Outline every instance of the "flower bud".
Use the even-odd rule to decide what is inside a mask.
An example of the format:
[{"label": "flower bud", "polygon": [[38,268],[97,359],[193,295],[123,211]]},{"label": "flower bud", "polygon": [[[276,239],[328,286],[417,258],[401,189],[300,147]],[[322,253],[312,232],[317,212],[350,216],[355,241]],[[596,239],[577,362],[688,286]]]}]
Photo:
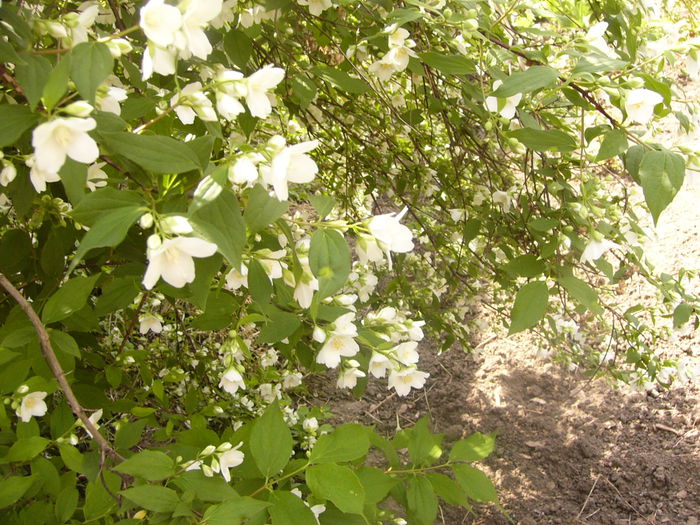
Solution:
[{"label": "flower bud", "polygon": [[17,389],[17,393],[22,394],[24,394],[28,392],[29,391],[29,387],[25,384],[23,384]]},{"label": "flower bud", "polygon": [[84,101],[77,101],[61,109],[63,112],[76,117],[84,118],[90,115],[94,108],[88,102]]},{"label": "flower bud", "polygon": [[147,214],[142,215],[139,220],[139,226],[143,229],[148,229],[152,227],[154,223],[154,219],[152,215],[149,213],[145,213]]},{"label": "flower bud", "polygon": [[217,452],[225,452],[233,448],[233,445],[232,444],[228,442],[224,442],[217,447]]},{"label": "flower bud", "polygon": [[210,445],[206,447],[201,453],[202,456],[209,456],[215,452],[216,451],[216,447],[214,445]]},{"label": "flower bud", "polygon": [[177,215],[172,215],[165,218],[158,223],[165,233],[178,235],[190,233],[194,230],[186,217]]},{"label": "flower bud", "polygon": [[326,334],[324,330],[320,327],[316,326],[314,329],[312,338],[313,337],[314,341],[321,343],[325,342],[326,338]]},{"label": "flower bud", "polygon": [[212,469],[209,465],[203,464],[201,468],[201,469],[203,473],[206,477],[213,477],[214,473]]},{"label": "flower bud", "polygon": [[154,234],[150,236],[149,237],[147,241],[147,246],[149,250],[155,250],[159,248],[162,244],[162,240],[160,236],[158,234]]},{"label": "flower bud", "polygon": [[147,515],[147,513],[144,509],[140,510],[133,515],[133,519],[140,520],[144,519]]}]

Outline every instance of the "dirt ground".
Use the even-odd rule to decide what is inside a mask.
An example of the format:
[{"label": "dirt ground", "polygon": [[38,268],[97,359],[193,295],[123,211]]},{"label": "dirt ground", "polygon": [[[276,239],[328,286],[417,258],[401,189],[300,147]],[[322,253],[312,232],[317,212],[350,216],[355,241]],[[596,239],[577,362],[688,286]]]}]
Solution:
[{"label": "dirt ground", "polygon": [[[497,433],[497,448],[483,466],[498,487],[501,505],[513,521],[494,505],[480,507],[476,517],[450,506],[441,506],[438,522],[446,525],[567,524],[635,525],[651,524],[700,525],[700,384],[679,385],[667,391],[646,393],[589,379],[536,357],[537,348],[528,336],[507,337],[505,331],[494,327],[491,333],[482,334],[479,352],[471,355],[455,351],[437,357],[427,341],[422,345],[421,368],[431,374],[425,390],[403,399],[388,395],[384,385],[372,381],[365,398],[358,402],[345,392],[329,393],[332,411],[345,421],[373,422],[379,430],[391,435],[398,425],[407,426],[429,413],[435,431],[445,433],[448,444],[475,431]],[[700,270],[700,181],[690,179],[663,215],[647,248],[658,270],[672,273],[682,267]],[[672,357],[688,356],[700,363],[700,335],[689,326],[672,334],[659,350]],[[653,300],[653,291],[640,284],[630,287],[628,300]],[[700,134],[685,141],[700,142]]]}]

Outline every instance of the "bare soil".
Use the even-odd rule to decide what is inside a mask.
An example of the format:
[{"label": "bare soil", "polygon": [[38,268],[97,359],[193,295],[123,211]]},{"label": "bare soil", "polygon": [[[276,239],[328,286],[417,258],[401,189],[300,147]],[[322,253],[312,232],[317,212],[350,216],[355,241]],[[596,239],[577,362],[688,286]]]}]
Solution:
[{"label": "bare soil", "polygon": [[[329,392],[327,401],[340,420],[376,424],[378,430],[390,435],[429,413],[435,431],[444,433],[447,444],[475,432],[497,432],[497,449],[485,462],[484,467],[498,488],[503,511],[494,505],[480,507],[476,516],[448,506],[441,506],[438,522],[446,525],[569,524],[634,525],[651,524],[696,525],[700,523],[700,388],[699,384],[678,385],[666,391],[640,392],[626,386],[615,386],[600,380],[594,381],[536,357],[537,347],[526,335],[510,337],[495,326],[492,333],[480,335],[482,343],[476,355],[453,351],[437,356],[428,341],[422,345],[421,368],[431,374],[425,389],[402,399],[388,393],[379,381],[371,381],[366,397],[358,402],[345,392]],[[700,270],[700,182],[689,181],[656,226],[656,238],[648,243],[648,251],[658,270],[674,274],[681,267]],[[700,362],[700,334],[689,326],[672,334],[658,351],[675,358],[686,356]],[[628,288],[626,301],[654,300],[654,290],[639,283]],[[700,145],[700,135],[687,138]]]}]

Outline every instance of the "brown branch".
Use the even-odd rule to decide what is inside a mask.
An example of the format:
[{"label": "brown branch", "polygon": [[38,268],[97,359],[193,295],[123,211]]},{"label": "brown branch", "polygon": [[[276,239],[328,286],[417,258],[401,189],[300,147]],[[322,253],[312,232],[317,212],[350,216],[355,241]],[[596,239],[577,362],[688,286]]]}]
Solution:
[{"label": "brown branch", "polygon": [[38,336],[43,356],[52,372],[71,407],[72,411],[82,422],[98,444],[103,452],[113,457],[124,460],[122,456],[115,451],[89,419],[76,397],[66,379],[65,374],[52,348],[49,335],[44,325],[29,302],[1,272],[0,275],[0,285],[12,296],[29,318]]},{"label": "brown branch", "polygon": [[118,3],[114,0],[107,0],[111,10],[113,12],[115,19],[115,25],[120,31],[124,31],[126,27],[121,17]]}]

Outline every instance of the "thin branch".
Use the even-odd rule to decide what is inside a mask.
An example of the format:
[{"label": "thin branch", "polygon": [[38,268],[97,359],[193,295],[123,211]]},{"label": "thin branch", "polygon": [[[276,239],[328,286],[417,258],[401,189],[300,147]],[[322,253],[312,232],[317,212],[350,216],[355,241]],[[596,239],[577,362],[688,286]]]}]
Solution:
[{"label": "thin branch", "polygon": [[115,25],[120,31],[124,31],[126,27],[121,17],[118,3],[114,0],[107,0],[111,10],[113,12],[115,19]]},{"label": "thin branch", "polygon": [[59,385],[70,405],[73,412],[82,422],[98,444],[104,453],[122,460],[125,459],[113,449],[88,417],[73,392],[66,379],[65,374],[52,348],[49,335],[45,327],[29,302],[1,272],[0,275],[0,285],[12,296],[29,318],[34,327],[38,337],[43,355]]}]

